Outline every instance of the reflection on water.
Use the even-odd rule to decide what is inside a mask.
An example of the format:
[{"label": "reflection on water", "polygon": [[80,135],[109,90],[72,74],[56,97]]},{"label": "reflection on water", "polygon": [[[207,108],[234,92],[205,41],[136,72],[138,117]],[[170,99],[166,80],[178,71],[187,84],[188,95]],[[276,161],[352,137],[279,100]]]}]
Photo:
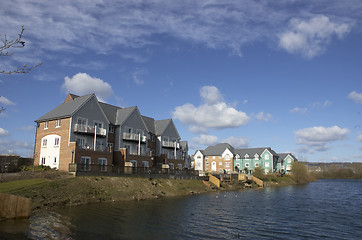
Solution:
[{"label": "reflection on water", "polygon": [[25,236],[31,239],[194,239],[329,239],[359,239],[362,227],[362,181],[344,180],[322,180],[308,185],[229,192],[221,192],[184,197],[152,200],[137,202],[125,202],[93,204],[58,209],[52,212],[35,213],[29,220],[13,221],[0,222],[0,239],[11,236],[6,239],[24,239]]}]

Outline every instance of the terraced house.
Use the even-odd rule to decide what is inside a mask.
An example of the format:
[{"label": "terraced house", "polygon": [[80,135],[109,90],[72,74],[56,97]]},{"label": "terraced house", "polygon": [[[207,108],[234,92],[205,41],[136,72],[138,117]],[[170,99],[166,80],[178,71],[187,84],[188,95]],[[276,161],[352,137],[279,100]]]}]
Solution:
[{"label": "terraced house", "polygon": [[34,165],[45,165],[54,168],[67,171],[70,163],[80,164],[85,172],[95,166],[102,171],[109,171],[111,166],[128,166],[148,168],[156,165],[168,164],[171,168],[183,169],[187,154],[180,144],[180,136],[172,119],[162,120],[155,120],[149,117],[142,116],[137,107],[122,108],[104,103],[99,102],[95,94],[80,96],[69,94],[63,103],[35,121],[37,125],[34,155]]},{"label": "terraced house", "polygon": [[198,170],[202,172],[208,172],[221,173],[225,172],[229,173],[232,172],[240,172],[252,174],[255,168],[259,167],[263,168],[266,174],[269,173],[278,172],[283,170],[290,174],[291,170],[291,166],[293,162],[298,160],[290,153],[285,153],[279,154],[269,147],[236,149],[229,144],[225,143],[221,143],[214,146],[210,146],[203,150],[196,150],[194,157],[195,170]]}]

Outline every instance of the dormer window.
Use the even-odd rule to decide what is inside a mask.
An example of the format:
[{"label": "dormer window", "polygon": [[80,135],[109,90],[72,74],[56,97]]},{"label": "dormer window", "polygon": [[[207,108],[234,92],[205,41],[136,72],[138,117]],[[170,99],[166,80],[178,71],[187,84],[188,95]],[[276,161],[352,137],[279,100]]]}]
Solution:
[{"label": "dormer window", "polygon": [[247,153],[245,156],[245,159],[249,159],[249,155]]},{"label": "dormer window", "polygon": [[58,119],[56,121],[56,128],[59,128],[61,123],[61,121],[62,120]]},{"label": "dormer window", "polygon": [[259,160],[259,155],[257,154],[254,155],[255,160]]}]

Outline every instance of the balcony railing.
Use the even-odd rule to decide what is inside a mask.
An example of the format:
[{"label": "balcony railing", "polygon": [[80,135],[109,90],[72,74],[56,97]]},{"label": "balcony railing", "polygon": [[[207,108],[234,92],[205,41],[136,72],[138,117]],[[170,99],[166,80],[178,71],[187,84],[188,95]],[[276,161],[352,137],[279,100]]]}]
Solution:
[{"label": "balcony railing", "polygon": [[175,145],[178,150],[180,148],[180,144],[176,142],[164,141],[162,141],[162,147],[175,148]]},{"label": "balcony railing", "polygon": [[95,126],[86,125],[82,124],[75,124],[74,129],[75,132],[84,133],[94,134],[96,128],[96,134],[102,136],[106,136],[106,130],[105,128],[101,128],[99,127],[95,128]]},{"label": "balcony railing", "polygon": [[141,136],[141,142],[146,142],[147,138],[146,136],[133,133],[123,133],[123,140],[126,140],[139,141],[139,140]]}]

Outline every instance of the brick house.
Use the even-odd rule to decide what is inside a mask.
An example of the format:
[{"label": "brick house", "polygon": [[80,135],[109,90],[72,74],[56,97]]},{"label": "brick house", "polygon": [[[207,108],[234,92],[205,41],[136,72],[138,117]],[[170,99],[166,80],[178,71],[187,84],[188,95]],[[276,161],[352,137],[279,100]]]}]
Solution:
[{"label": "brick house", "polygon": [[[167,164],[174,163],[179,168],[184,169],[184,161],[181,157],[179,145],[180,137],[172,119],[156,121],[150,117],[142,116],[137,107],[122,108],[105,103],[99,102],[94,94],[80,96],[69,94],[63,103],[35,121],[37,124],[34,155],[34,165],[46,165],[61,170],[68,171],[70,163],[81,164],[83,170],[91,170],[95,167],[103,171],[108,171],[112,168],[106,166],[128,166],[150,168],[160,162]],[[171,145],[176,147],[173,155],[163,149],[169,149]],[[169,145],[170,139],[176,140]],[[162,145],[164,141],[166,145]]]}]

